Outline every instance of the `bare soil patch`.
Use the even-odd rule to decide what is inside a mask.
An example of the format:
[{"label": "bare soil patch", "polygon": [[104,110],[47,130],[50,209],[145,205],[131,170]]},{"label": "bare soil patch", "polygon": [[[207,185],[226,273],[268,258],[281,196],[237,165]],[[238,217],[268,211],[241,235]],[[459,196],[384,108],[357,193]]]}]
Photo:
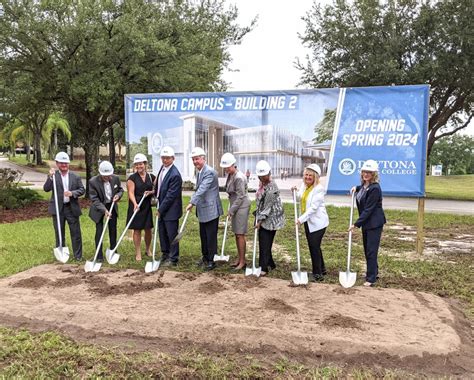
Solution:
[{"label": "bare soil patch", "polygon": [[84,273],[82,267],[63,265],[42,265],[7,278],[0,279],[0,324],[13,327],[24,327],[34,331],[55,330],[77,340],[156,352],[174,353],[195,349],[212,354],[240,356],[251,355],[266,361],[275,361],[283,357],[310,365],[333,363],[345,366],[369,366],[373,368],[398,368],[421,374],[461,377],[470,377],[474,374],[472,326],[453,301],[432,294],[395,289],[366,288],[358,286],[345,290],[336,285],[312,284],[305,288],[288,286],[288,281],[269,278],[247,278],[242,275],[215,276],[209,273],[195,274],[160,271],[150,276],[135,270],[118,270],[105,267],[98,273]]},{"label": "bare soil patch", "polygon": [[[45,200],[39,200],[33,202],[26,206],[19,209],[8,210],[0,209],[0,224],[7,223],[14,223],[22,221],[28,221],[33,219],[47,217],[51,217],[48,213],[48,205],[49,201]],[[79,198],[79,203],[81,208],[89,208],[91,204],[91,200],[83,198]]]}]

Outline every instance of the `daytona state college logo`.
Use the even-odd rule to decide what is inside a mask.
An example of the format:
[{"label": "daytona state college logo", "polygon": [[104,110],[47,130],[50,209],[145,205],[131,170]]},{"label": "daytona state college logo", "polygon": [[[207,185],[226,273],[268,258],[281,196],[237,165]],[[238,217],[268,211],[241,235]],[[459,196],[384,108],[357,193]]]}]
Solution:
[{"label": "daytona state college logo", "polygon": [[338,168],[341,174],[346,175],[350,175],[354,173],[356,169],[356,163],[351,159],[347,158],[340,160]]}]

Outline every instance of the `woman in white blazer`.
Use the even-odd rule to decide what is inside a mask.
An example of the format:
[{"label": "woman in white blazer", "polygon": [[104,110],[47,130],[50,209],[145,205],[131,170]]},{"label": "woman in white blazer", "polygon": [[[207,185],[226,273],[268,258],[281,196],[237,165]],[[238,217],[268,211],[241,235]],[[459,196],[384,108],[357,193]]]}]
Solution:
[{"label": "woman in white blazer", "polygon": [[305,232],[310,252],[312,263],[313,281],[323,281],[324,277],[326,273],[321,246],[322,239],[329,224],[329,220],[324,201],[324,188],[319,182],[321,171],[320,167],[316,164],[311,164],[304,169],[303,182],[299,189],[294,186],[293,190],[298,190],[297,194],[298,199],[301,199],[301,214],[297,221],[297,225],[304,225]]}]

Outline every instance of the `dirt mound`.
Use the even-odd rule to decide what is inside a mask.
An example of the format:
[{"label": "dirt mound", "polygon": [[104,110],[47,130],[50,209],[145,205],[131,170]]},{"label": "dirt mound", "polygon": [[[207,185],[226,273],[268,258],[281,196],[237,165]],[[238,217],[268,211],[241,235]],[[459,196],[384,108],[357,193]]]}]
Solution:
[{"label": "dirt mound", "polygon": [[322,360],[343,365],[409,369],[426,374],[469,377],[474,372],[472,326],[450,300],[431,294],[395,289],[366,288],[361,286],[345,290],[336,285],[310,283],[307,287],[290,287],[287,280],[247,277],[240,275],[215,276],[208,273],[196,274],[161,271],[148,275],[136,270],[111,270],[106,266],[96,273],[84,273],[82,267],[63,265],[43,265],[0,280],[0,324],[8,326],[21,326],[35,331],[56,330],[82,341],[112,344],[142,350],[170,353],[180,352],[191,348],[208,352],[229,355],[251,355],[268,360],[279,360],[283,357],[312,365]]}]

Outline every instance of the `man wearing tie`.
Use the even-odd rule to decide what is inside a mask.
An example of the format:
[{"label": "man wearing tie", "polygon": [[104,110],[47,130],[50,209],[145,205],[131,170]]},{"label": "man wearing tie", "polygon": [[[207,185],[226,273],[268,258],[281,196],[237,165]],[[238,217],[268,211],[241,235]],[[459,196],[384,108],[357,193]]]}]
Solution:
[{"label": "man wearing tie", "polygon": [[[121,185],[121,182],[118,176],[114,175],[114,169],[111,163],[107,161],[102,161],[99,166],[99,175],[92,177],[89,181],[89,194],[92,204],[89,213],[89,217],[96,223],[95,244],[97,248],[103,230],[104,222],[104,216],[108,217],[112,202],[115,202],[109,222],[108,226],[109,234],[110,247],[115,249],[117,238],[117,229],[118,207],[117,203],[121,198],[124,191]],[[103,262],[103,252],[101,245],[97,258],[97,262]]]},{"label": "man wearing tie", "polygon": [[179,219],[182,215],[182,177],[174,163],[175,156],[174,151],[171,147],[165,146],[160,153],[162,164],[157,176],[157,181],[155,186],[156,196],[158,200],[157,208],[158,224],[158,229],[162,254],[161,261],[164,266],[177,266],[179,259],[179,243],[171,245],[171,243],[178,234]]},{"label": "man wearing tie", "polygon": [[57,171],[53,168],[50,169],[48,178],[44,184],[43,189],[46,193],[53,190],[53,177],[56,182],[56,186],[58,199],[58,205],[60,220],[60,226],[61,232],[57,231],[56,214],[55,202],[54,200],[55,194],[52,195],[48,207],[48,213],[53,216],[53,225],[55,230],[56,246],[59,246],[59,233],[61,233],[63,245],[65,246],[65,222],[68,222],[72,242],[74,257],[76,261],[82,260],[82,240],[79,217],[82,213],[78,200],[80,196],[84,195],[85,190],[80,177],[69,170],[70,159],[66,152],[60,152],[55,156],[56,165],[59,170]]},{"label": "man wearing tie", "polygon": [[217,252],[217,237],[219,217],[223,212],[221,201],[219,195],[218,173],[211,167],[206,164],[206,154],[202,148],[197,147],[192,150],[191,155],[194,165],[198,171],[196,185],[196,189],[185,211],[190,211],[195,205],[200,228],[200,234],[202,258],[197,265],[205,267],[206,270],[213,270],[216,266],[213,259]]}]

